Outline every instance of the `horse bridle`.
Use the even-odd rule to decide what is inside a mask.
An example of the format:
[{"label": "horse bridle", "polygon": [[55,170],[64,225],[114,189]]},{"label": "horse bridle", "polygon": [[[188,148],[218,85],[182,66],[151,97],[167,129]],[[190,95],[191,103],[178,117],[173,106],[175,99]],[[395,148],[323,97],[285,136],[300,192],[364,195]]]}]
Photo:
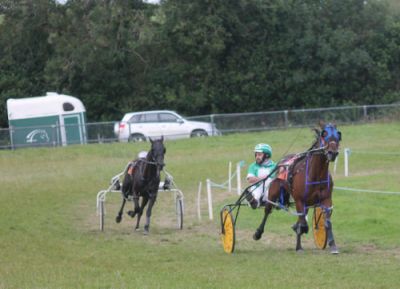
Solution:
[{"label": "horse bridle", "polygon": [[165,163],[160,163],[156,161],[155,160],[153,154],[150,154],[150,156],[152,160],[153,161],[150,161],[146,159],[139,159],[139,161],[141,161],[147,164],[156,166],[157,170],[157,176],[159,176],[161,171],[162,171],[165,165]]},{"label": "horse bridle", "polygon": [[[324,155],[328,160],[328,155],[331,153],[328,149],[330,143],[335,142],[338,146],[341,140],[341,132],[336,130],[336,129],[333,125],[329,124],[324,127],[324,129],[320,132],[319,130],[315,129],[315,131],[317,135],[317,137],[315,141],[312,145],[310,149],[303,153],[301,153],[305,155],[316,154],[324,154]],[[333,136],[334,140],[334,141],[328,139]],[[331,129],[327,131],[326,128],[327,128]],[[327,135],[323,134],[327,133]],[[338,152],[336,152],[337,156]]]},{"label": "horse bridle", "polygon": [[[333,124],[329,124],[324,127],[320,134],[320,138],[319,139],[320,145],[324,150],[324,155],[327,157],[328,161],[334,161],[336,158],[338,154],[339,144],[341,140],[341,132],[336,129],[336,126],[332,125]],[[336,150],[334,151],[330,151],[329,148],[332,143],[336,146]]]}]

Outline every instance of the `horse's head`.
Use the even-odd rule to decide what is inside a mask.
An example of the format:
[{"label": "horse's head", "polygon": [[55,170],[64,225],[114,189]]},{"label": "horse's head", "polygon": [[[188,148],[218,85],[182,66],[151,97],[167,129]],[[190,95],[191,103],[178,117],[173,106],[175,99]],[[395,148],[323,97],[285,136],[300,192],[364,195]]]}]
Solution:
[{"label": "horse's head", "polygon": [[164,160],[164,156],[166,152],[166,149],[163,142],[163,137],[160,139],[154,140],[150,139],[151,143],[151,149],[149,153],[148,152],[148,157],[150,157],[150,161],[154,163],[157,167],[158,170],[162,170],[165,165]]},{"label": "horse's head", "polygon": [[326,124],[322,122],[320,123],[321,131],[317,130],[316,129],[317,135],[318,140],[319,138],[319,145],[324,151],[325,156],[327,157],[328,161],[335,161],[336,158],[339,152],[339,146],[341,139],[341,132],[337,130],[336,125],[334,124],[328,123]]}]

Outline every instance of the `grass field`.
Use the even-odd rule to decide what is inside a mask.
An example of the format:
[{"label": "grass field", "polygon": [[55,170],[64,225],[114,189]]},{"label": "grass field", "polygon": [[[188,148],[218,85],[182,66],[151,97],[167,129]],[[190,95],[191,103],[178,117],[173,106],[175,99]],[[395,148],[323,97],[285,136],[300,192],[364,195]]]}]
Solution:
[{"label": "grass field", "polygon": [[[114,144],[75,146],[60,148],[26,149],[0,152],[0,288],[243,288],[399,288],[400,252],[400,195],[392,194],[360,193],[340,190],[334,192],[334,214],[332,218],[334,232],[341,254],[335,255],[315,249],[311,233],[304,237],[304,253],[295,253],[295,235],[289,227],[296,221],[294,216],[276,210],[270,217],[263,238],[257,242],[252,240],[252,235],[261,220],[262,210],[242,209],[236,228],[237,238],[235,254],[227,255],[220,244],[218,212],[223,205],[236,199],[237,195],[221,190],[214,190],[214,221],[208,221],[204,189],[202,201],[202,220],[197,220],[196,203],[198,183],[208,178],[220,183],[226,181],[228,163],[243,160],[248,164],[252,161],[252,149],[257,142],[269,142],[273,148],[275,161],[287,153],[305,151],[314,139],[309,128],[246,134],[234,134],[215,138],[193,139],[167,142],[166,167],[185,196],[184,230],[176,229],[173,195],[166,193],[160,194],[153,211],[152,225],[148,236],[133,231],[134,222],[126,214],[121,224],[116,224],[114,220],[121,201],[119,194],[109,195],[106,204],[107,215],[104,233],[100,232],[96,207],[96,195],[99,190],[107,188],[111,177],[121,171],[129,160],[135,157],[139,151],[148,149],[149,144]],[[346,178],[343,172],[343,153],[339,158],[334,179],[336,186],[383,191],[400,192],[400,172],[398,165],[400,158],[400,122],[340,127],[343,137],[342,148],[349,147],[352,151],[350,158],[350,176]]]}]

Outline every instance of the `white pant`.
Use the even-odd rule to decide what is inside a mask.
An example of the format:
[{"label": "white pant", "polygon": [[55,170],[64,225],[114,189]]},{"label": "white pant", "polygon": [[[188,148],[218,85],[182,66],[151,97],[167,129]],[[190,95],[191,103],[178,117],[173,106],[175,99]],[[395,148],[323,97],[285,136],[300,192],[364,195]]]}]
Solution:
[{"label": "white pant", "polygon": [[252,192],[252,194],[255,200],[257,200],[259,206],[261,201],[265,202],[268,198],[269,187],[272,180],[273,179],[269,178],[264,182],[261,182],[258,187],[255,188]]}]

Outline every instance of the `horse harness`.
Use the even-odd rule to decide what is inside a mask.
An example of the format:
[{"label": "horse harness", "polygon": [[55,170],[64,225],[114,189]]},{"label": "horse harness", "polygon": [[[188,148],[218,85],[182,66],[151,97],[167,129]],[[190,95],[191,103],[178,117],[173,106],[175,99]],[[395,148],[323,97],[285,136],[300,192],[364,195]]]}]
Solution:
[{"label": "horse harness", "polygon": [[[136,170],[140,162],[151,165],[155,165],[158,168],[163,166],[159,163],[154,161],[148,161],[148,160],[144,158],[140,158],[130,162],[130,164],[128,167],[127,174],[131,177],[133,177],[134,173]],[[143,179],[145,180],[144,177],[144,166],[142,166],[141,169],[141,174]],[[162,169],[158,171],[158,176],[159,174],[159,172],[163,170],[163,168],[160,168]]]},{"label": "horse harness", "polygon": [[[288,187],[287,191],[281,183],[279,202],[274,204],[279,208],[283,208],[290,205],[290,197],[293,192],[293,182],[294,176],[304,171],[305,171],[305,178],[306,193],[304,198],[306,201],[309,186],[321,184],[319,185],[327,184],[329,189],[330,184],[329,175],[329,170],[328,172],[326,180],[320,180],[312,182],[308,182],[308,177],[309,165],[310,157],[316,154],[323,154],[324,148],[313,148],[313,145],[310,149],[302,153],[297,154],[293,155],[285,160],[284,162],[277,165],[278,171],[277,178],[284,182]],[[297,212],[296,215],[305,215],[306,206],[303,212]],[[290,193],[287,195],[285,194]]]},{"label": "horse harness", "polygon": [[[319,154],[323,152],[322,147],[317,149],[310,149],[307,151],[302,153],[296,154],[289,158],[285,160],[285,162],[281,164],[278,164],[279,170],[278,174],[278,178],[286,182],[289,188],[289,191],[292,191],[293,177],[297,174],[307,169],[307,164],[308,160],[311,156],[315,154]],[[303,161],[303,160],[307,160],[300,165],[297,169],[296,167],[299,163]]]}]

